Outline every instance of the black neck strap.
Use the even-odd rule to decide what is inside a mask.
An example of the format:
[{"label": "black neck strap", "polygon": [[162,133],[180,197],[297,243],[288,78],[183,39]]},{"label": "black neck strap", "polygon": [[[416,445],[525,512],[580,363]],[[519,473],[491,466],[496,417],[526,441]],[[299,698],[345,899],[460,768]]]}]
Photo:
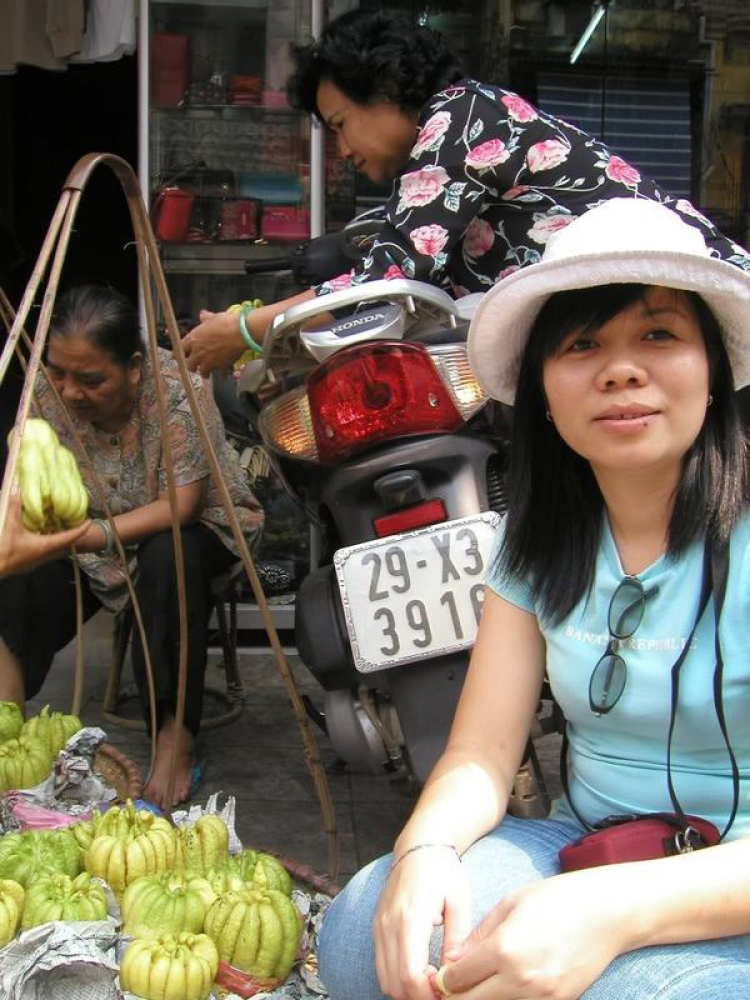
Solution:
[{"label": "black neck strap", "polygon": [[[671,750],[678,705],[680,672],[691,647],[695,631],[704,614],[712,592],[714,596],[715,620],[715,665],[713,679],[713,693],[716,715],[729,757],[733,784],[733,801],[728,821],[721,834],[721,840],[725,837],[734,822],[739,802],[739,768],[727,733],[723,701],[723,662],[718,627],[726,592],[729,564],[729,552],[727,544],[713,545],[707,538],[704,549],[702,582],[698,609],[691,631],[679,656],[671,668],[671,697],[670,720],[667,749],[667,783],[674,812],[681,818],[685,816],[674,788],[671,771]],[[583,819],[573,803],[569,788],[567,759],[568,753],[567,724],[564,725],[560,759],[561,780],[563,791],[574,815],[585,829],[591,830],[592,826]]]}]

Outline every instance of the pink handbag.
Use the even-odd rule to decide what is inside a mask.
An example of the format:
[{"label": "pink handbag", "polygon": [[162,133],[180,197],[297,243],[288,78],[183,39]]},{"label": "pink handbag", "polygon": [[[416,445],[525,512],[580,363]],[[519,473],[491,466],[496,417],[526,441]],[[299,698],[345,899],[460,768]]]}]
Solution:
[{"label": "pink handbag", "polygon": [[295,206],[277,205],[279,206],[265,206],[262,213],[261,236],[265,239],[271,241],[300,241],[310,238],[310,214],[308,209]]}]

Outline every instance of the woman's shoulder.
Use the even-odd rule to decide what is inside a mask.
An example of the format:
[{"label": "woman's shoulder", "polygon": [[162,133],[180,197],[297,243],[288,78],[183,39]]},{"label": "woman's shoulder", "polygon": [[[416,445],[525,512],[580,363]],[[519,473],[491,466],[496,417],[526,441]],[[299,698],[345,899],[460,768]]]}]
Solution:
[{"label": "woman's shoulder", "polygon": [[514,92],[492,84],[487,84],[466,76],[432,96],[423,110],[423,115],[428,115],[442,108],[448,103],[454,104],[461,103],[469,104],[476,103],[477,98],[492,105],[498,110],[505,114],[520,116],[519,120],[526,121],[531,120],[530,116],[537,117],[538,113],[532,104]]}]

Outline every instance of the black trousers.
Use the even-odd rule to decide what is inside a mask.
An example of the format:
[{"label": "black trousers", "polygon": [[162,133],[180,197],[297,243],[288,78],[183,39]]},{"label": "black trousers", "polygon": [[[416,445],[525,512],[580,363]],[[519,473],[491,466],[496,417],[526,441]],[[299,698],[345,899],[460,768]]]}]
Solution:
[{"label": "black trousers", "polygon": [[[24,678],[27,699],[39,693],[56,653],[75,637],[75,588],[72,563],[66,558],[41,566],[29,573],[0,579],[0,636],[19,661]],[[158,727],[174,712],[179,664],[179,623],[176,575],[171,529],[157,534],[141,543],[137,553],[138,571],[135,586],[153,665]],[[214,532],[200,523],[182,529],[187,610],[187,665],[185,725],[193,735],[198,733],[201,718],[212,578],[229,568],[236,559]],[[150,720],[149,697],[144,656],[138,627],[134,627],[132,645],[133,668],[145,719]],[[90,589],[86,573],[81,574],[85,621],[102,606]]]}]

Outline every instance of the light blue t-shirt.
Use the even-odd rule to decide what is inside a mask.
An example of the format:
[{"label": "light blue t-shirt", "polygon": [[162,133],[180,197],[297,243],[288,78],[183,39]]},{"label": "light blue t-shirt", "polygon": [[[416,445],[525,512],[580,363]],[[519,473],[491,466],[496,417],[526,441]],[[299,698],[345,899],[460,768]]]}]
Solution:
[{"label": "light blue t-shirt", "polygon": [[[671,700],[671,669],[691,631],[698,607],[702,580],[703,546],[695,542],[678,561],[663,556],[638,575],[646,590],[658,585],[658,592],[647,599],[643,619],[631,639],[622,641],[619,651],[627,666],[627,681],[621,697],[610,713],[597,717],[590,711],[588,695],[590,677],[609,640],[607,621],[610,599],[625,574],[605,515],[593,589],[558,626],[538,620],[547,648],[547,671],[552,690],[568,722],[568,768],[570,792],[577,811],[591,824],[609,815],[672,810],[667,783],[666,756]],[[716,716],[712,687],[714,672],[714,606],[711,598],[680,673],[679,701],[672,743],[671,778],[683,811],[707,818],[723,830],[730,813],[733,795],[730,761]],[[724,705],[727,730],[740,772],[739,809],[728,840],[750,833],[750,512],[745,515],[731,537],[729,574],[719,633],[724,661]],[[530,585],[523,581],[506,581],[491,571],[486,582],[500,597],[525,610],[538,614]],[[574,819],[564,797],[553,803],[553,818]]]}]

